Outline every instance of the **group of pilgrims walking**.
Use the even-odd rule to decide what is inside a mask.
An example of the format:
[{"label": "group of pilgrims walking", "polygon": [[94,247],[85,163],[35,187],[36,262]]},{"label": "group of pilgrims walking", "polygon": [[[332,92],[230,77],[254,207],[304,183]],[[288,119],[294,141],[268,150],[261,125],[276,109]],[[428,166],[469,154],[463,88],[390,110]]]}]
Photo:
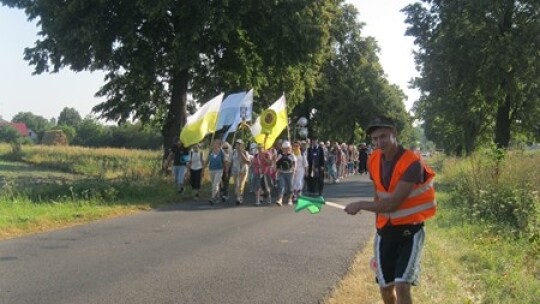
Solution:
[{"label": "group of pilgrims walking", "polygon": [[209,174],[211,190],[208,200],[211,205],[227,202],[233,198],[236,205],[243,205],[246,195],[245,190],[254,194],[254,200],[248,203],[258,206],[262,204],[293,205],[300,195],[322,196],[325,184],[339,183],[343,179],[356,174],[368,174],[367,160],[372,148],[364,143],[358,145],[326,141],[326,142],[314,138],[300,141],[277,140],[272,148],[265,150],[262,144],[252,143],[246,149],[246,144],[240,139],[236,139],[232,146],[226,141],[213,139],[207,154],[202,151],[200,144],[196,144],[189,148],[184,146],[180,141],[175,141],[164,164],[167,168],[172,161],[172,172],[178,193],[183,193],[188,183],[191,188],[194,199],[199,199],[201,186],[205,173]]}]

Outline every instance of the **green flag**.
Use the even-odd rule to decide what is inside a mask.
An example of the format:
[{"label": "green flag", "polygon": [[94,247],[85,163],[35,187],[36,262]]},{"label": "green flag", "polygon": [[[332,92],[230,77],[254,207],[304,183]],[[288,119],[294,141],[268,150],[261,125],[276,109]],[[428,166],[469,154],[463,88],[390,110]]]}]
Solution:
[{"label": "green flag", "polygon": [[304,209],[308,209],[308,211],[312,214],[314,214],[319,213],[324,203],[325,202],[323,197],[319,196],[320,197],[315,197],[299,196],[295,209],[295,212],[298,212]]},{"label": "green flag", "polygon": [[323,205],[327,205],[336,208],[344,210],[345,206],[338,204],[326,201],[322,196],[315,197],[303,196],[299,196],[295,209],[295,212],[298,212],[302,210],[306,209],[312,214],[319,213]]}]

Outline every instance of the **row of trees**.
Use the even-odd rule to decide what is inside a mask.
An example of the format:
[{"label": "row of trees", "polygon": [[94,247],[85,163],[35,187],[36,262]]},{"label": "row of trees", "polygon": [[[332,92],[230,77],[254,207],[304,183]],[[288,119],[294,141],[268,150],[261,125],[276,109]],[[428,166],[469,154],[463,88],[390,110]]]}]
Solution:
[{"label": "row of trees", "polygon": [[196,100],[204,101],[220,92],[228,93],[253,88],[257,99],[255,112],[259,112],[284,92],[293,118],[303,115],[311,118],[310,126],[318,137],[347,141],[364,138],[362,129],[373,116],[382,114],[396,118],[404,129],[404,138],[411,138],[411,120],[403,105],[404,93],[395,86],[389,84],[379,63],[375,40],[361,36],[361,25],[357,20],[358,14],[354,7],[341,0],[294,0],[259,1],[239,0],[196,1],[160,0],[118,1],[93,1],[73,0],[67,4],[53,0],[30,1],[19,0],[0,0],[8,6],[24,9],[30,20],[39,19],[40,38],[33,47],[25,49],[25,59],[35,66],[35,73],[54,72],[66,67],[76,71],[89,70],[103,70],[107,72],[104,86],[96,93],[107,100],[94,108],[101,118],[119,122],[134,120],[161,128],[165,148],[177,137],[188,114],[188,93]]},{"label": "row of trees", "polygon": [[[117,125],[105,125],[91,117],[81,118],[80,114],[73,108],[65,107],[61,112],[57,119],[48,119],[30,112],[20,112],[13,117],[12,122],[18,122],[25,123],[29,129],[35,132],[37,136],[37,143],[41,142],[44,132],[50,130],[62,130],[67,137],[69,144],[92,147],[118,147],[144,149],[158,149],[162,143],[162,136],[158,130],[149,126],[143,126],[139,123],[135,124],[128,123],[124,123]],[[21,136],[13,129],[2,127],[0,130],[0,141],[12,142]]]},{"label": "row of trees", "polygon": [[508,147],[512,141],[537,142],[540,138],[540,0],[424,0],[404,8],[409,26],[407,34],[414,37],[418,50],[416,58],[421,75],[413,84],[423,92],[413,109],[423,121],[427,138],[446,150],[456,154],[471,153],[478,145],[494,143],[500,148]]}]

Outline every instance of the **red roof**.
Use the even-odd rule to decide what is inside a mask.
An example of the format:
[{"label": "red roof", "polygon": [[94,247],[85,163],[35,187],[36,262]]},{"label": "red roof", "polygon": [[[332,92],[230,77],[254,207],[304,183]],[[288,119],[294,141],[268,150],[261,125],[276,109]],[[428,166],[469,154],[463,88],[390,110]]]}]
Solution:
[{"label": "red roof", "polygon": [[7,125],[9,125],[16,129],[19,133],[20,135],[24,137],[29,136],[29,131],[25,123],[12,123],[8,122],[6,123],[4,122],[0,122],[0,126]]}]

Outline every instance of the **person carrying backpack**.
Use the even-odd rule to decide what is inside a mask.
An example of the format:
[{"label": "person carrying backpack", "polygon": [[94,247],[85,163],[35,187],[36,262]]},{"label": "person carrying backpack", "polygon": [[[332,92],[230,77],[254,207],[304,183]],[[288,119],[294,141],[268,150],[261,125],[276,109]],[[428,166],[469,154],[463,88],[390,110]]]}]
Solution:
[{"label": "person carrying backpack", "polygon": [[277,177],[279,181],[279,190],[278,197],[275,203],[279,206],[282,206],[282,200],[284,196],[288,196],[288,205],[292,205],[292,185],[293,187],[292,181],[293,175],[295,168],[295,158],[292,154],[290,142],[286,141],[282,143],[281,149],[282,153],[278,157],[276,161],[277,173]]}]

